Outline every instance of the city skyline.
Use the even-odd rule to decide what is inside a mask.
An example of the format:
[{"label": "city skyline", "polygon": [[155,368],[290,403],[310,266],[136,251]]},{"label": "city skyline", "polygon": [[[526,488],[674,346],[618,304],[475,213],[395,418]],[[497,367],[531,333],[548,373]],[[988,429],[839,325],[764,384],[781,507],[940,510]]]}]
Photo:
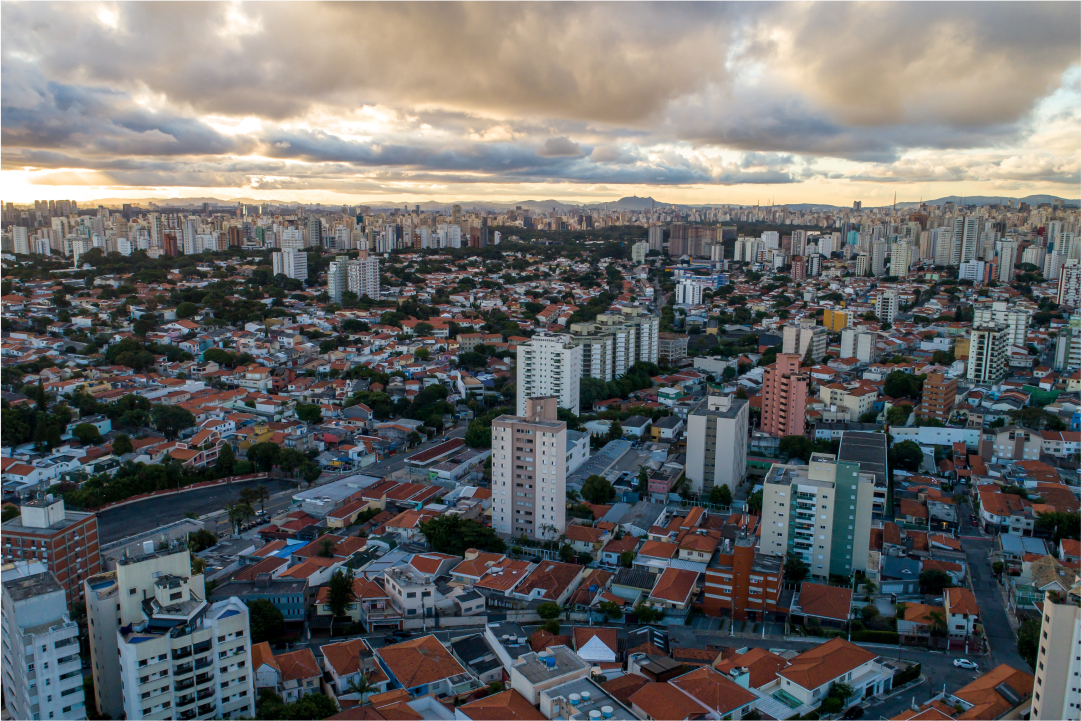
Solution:
[{"label": "city skyline", "polygon": [[1077,4],[708,4],[685,6],[590,4],[309,4],[4,3],[1,198],[6,202],[69,198],[77,200],[210,197],[314,203],[510,202],[529,199],[592,203],[639,195],[679,204],[807,203],[878,206],[953,195],[1078,197],[1081,148],[1081,10]]}]

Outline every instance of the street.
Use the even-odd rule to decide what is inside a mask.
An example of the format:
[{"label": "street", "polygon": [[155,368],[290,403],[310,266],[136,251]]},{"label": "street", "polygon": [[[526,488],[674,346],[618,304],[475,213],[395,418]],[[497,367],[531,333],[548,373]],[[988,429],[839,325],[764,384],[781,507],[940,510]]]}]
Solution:
[{"label": "street", "polygon": [[979,606],[981,619],[995,665],[1005,663],[1019,670],[1031,672],[1030,668],[1017,652],[1015,635],[1007,617],[998,585],[990,567],[991,539],[986,537],[965,537],[962,544],[967,560],[973,590]]}]

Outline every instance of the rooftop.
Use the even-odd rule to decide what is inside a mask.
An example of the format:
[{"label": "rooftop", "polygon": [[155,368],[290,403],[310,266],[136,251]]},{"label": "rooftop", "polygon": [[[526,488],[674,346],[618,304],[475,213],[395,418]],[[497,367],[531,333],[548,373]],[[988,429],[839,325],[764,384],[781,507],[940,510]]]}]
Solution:
[{"label": "rooftop", "polygon": [[[574,652],[566,646],[552,646],[539,653],[529,653],[521,655],[518,662],[513,664],[512,668],[523,676],[532,684],[541,683],[549,679],[588,669],[590,665],[584,661]],[[554,658],[554,666],[549,666],[547,659]]]}]

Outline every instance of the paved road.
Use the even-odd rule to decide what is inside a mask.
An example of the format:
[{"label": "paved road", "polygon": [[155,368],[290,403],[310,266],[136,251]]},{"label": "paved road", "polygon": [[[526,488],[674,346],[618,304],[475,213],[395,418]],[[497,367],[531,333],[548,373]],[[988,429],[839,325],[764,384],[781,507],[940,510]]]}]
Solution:
[{"label": "paved road", "polygon": [[98,522],[100,542],[104,544],[153,529],[159,526],[183,519],[187,512],[202,515],[222,509],[225,505],[238,499],[240,490],[246,485],[264,485],[272,494],[292,489],[291,485],[284,481],[270,479],[242,484],[230,484],[157,497],[115,508],[105,510],[98,515]]},{"label": "paved road", "polygon": [[991,539],[986,537],[966,537],[962,544],[967,560],[973,588],[980,610],[980,614],[989,643],[992,657],[996,664],[1005,663],[1020,670],[1029,671],[1029,667],[1017,652],[1015,635],[1008,621],[1002,598],[998,589],[998,582],[992,574],[990,557],[991,549]]}]

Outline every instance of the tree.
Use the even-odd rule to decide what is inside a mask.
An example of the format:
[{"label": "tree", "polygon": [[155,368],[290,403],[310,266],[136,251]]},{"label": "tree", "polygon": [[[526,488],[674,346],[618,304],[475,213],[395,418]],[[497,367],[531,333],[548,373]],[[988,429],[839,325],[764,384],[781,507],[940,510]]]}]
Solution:
[{"label": "tree", "polygon": [[883,393],[892,398],[910,398],[918,401],[925,378],[925,375],[915,375],[901,371],[893,371],[887,375],[883,387]]},{"label": "tree", "polygon": [[278,445],[268,442],[263,442],[249,447],[246,454],[249,461],[259,467],[265,472],[269,473],[277,463],[281,449]]},{"label": "tree", "polygon": [[858,420],[861,423],[873,423],[877,422],[879,412],[872,410],[861,414]]},{"label": "tree", "polygon": [[1040,634],[1041,622],[1036,619],[1026,619],[1021,624],[1018,630],[1017,639],[1017,650],[1020,656],[1035,670],[1036,665]]},{"label": "tree", "polygon": [[88,423],[80,423],[73,430],[73,436],[83,445],[93,445],[101,442],[102,438],[98,429],[94,424]]},{"label": "tree", "polygon": [[620,565],[625,568],[629,568],[632,567],[633,561],[636,555],[633,551],[625,551],[620,554]]},{"label": "tree", "polygon": [[264,486],[260,485],[255,487],[246,489],[250,492],[250,499],[248,502],[253,504],[257,502],[260,504],[260,510],[265,513],[265,501],[270,498],[270,493]]},{"label": "tree", "polygon": [[571,563],[575,561],[577,557],[577,555],[571,545],[564,543],[559,549],[561,560],[566,563]]},{"label": "tree", "polygon": [[552,602],[544,602],[539,604],[536,610],[537,614],[543,619],[547,621],[556,619],[560,616],[561,610],[560,606],[556,603]]},{"label": "tree", "polygon": [[886,418],[888,423],[892,425],[904,425],[908,418],[912,412],[912,406],[908,404],[901,404],[890,407],[887,411]]},{"label": "tree", "polygon": [[915,472],[918,471],[923,461],[923,453],[918,444],[910,440],[906,440],[899,443],[895,443],[890,449],[888,454],[890,465],[896,468]]},{"label": "tree", "polygon": [[879,611],[876,606],[872,604],[868,604],[860,609],[861,616],[864,622],[870,622],[880,615]]},{"label": "tree", "polygon": [[715,485],[711,488],[709,496],[711,503],[726,507],[731,507],[733,498],[731,489],[726,485]]},{"label": "tree", "polygon": [[215,463],[215,469],[218,476],[222,478],[232,475],[236,460],[232,447],[229,443],[225,442],[219,446],[219,455]]},{"label": "tree", "polygon": [[664,610],[652,607],[641,602],[634,608],[634,613],[637,617],[639,622],[643,624],[658,623],[664,618]]},{"label": "tree", "polygon": [[780,454],[788,459],[797,458],[808,462],[813,451],[813,443],[803,436],[797,435],[792,435],[781,438],[778,447]]},{"label": "tree", "polygon": [[410,447],[414,447],[418,445],[422,442],[422,438],[420,434],[415,431],[411,431],[407,437],[407,442]]},{"label": "tree", "polygon": [[485,527],[476,521],[463,518],[459,515],[441,515],[430,520],[421,525],[421,531],[433,551],[453,555],[464,556],[466,550],[472,548],[501,554],[506,548],[505,542],[499,538],[493,529]]},{"label": "tree", "polygon": [[314,425],[319,424],[322,419],[322,412],[320,406],[315,404],[297,404],[295,410],[298,419],[303,422]]},{"label": "tree", "polygon": [[623,429],[619,421],[617,420],[611,422],[607,435],[607,440],[610,442],[620,440],[623,438]]},{"label": "tree", "polygon": [[940,595],[942,590],[953,586],[952,578],[946,572],[936,569],[930,569],[921,572],[919,575],[919,583],[923,593],[931,595]]},{"label": "tree", "polygon": [[119,456],[125,455],[133,452],[133,445],[130,437],[126,434],[119,434],[112,440],[112,451],[114,455]]},{"label": "tree", "polygon": [[1057,546],[1062,539],[1068,539],[1081,540],[1081,514],[1066,512],[1049,512],[1045,511],[1038,514],[1035,521],[1034,527],[1051,535],[1052,543]]},{"label": "tree", "polygon": [[169,440],[173,440],[182,431],[194,425],[196,419],[190,411],[175,405],[158,404],[154,406],[151,412],[151,418],[157,430],[163,433]]},{"label": "tree", "polygon": [[299,467],[303,466],[308,460],[307,456],[302,452],[294,448],[282,448],[278,450],[277,464],[281,470],[287,473],[291,473]]},{"label": "tree", "polygon": [[188,543],[189,549],[194,553],[199,553],[217,544],[218,540],[218,535],[206,529],[201,529],[188,535]]},{"label": "tree", "polygon": [[544,630],[548,631],[551,635],[559,635],[561,628],[561,626],[557,618],[553,618],[546,621],[543,625]]},{"label": "tree", "polygon": [[584,482],[581,491],[582,497],[591,503],[599,505],[604,504],[615,497],[615,491],[611,483],[602,476],[595,474],[591,474]]},{"label": "tree", "polygon": [[258,599],[248,603],[249,619],[251,638],[253,644],[265,641],[271,641],[280,637],[284,629],[284,617],[281,611],[268,600],[264,599]]},{"label": "tree", "polygon": [[934,637],[945,637],[948,632],[948,626],[945,617],[944,612],[940,611],[931,611],[928,616],[930,620],[930,635]]},{"label": "tree", "polygon": [[375,685],[371,683],[370,674],[363,674],[357,679],[351,679],[347,685],[347,694],[355,694],[359,696],[363,702],[366,696],[370,694],[376,689]]},{"label": "tree", "polygon": [[184,319],[192,317],[199,311],[199,306],[194,303],[188,302],[182,302],[176,306],[175,314],[178,319]]},{"label": "tree", "polygon": [[763,491],[759,490],[752,494],[748,499],[747,506],[749,511],[753,514],[760,514],[762,510],[763,500]]},{"label": "tree", "polygon": [[238,528],[243,521],[254,516],[254,509],[246,503],[239,502],[228,504],[225,508],[229,519],[234,531]]},{"label": "tree", "polygon": [[604,601],[599,604],[599,611],[609,620],[614,620],[623,616],[623,612],[620,606],[614,602],[610,601]]},{"label": "tree", "polygon": [[810,566],[803,561],[801,557],[792,552],[788,552],[784,566],[784,579],[793,583],[801,583],[810,573]]},{"label": "tree", "polygon": [[352,578],[348,576],[339,568],[330,578],[328,583],[327,604],[333,616],[344,616],[348,606],[356,600]]}]

